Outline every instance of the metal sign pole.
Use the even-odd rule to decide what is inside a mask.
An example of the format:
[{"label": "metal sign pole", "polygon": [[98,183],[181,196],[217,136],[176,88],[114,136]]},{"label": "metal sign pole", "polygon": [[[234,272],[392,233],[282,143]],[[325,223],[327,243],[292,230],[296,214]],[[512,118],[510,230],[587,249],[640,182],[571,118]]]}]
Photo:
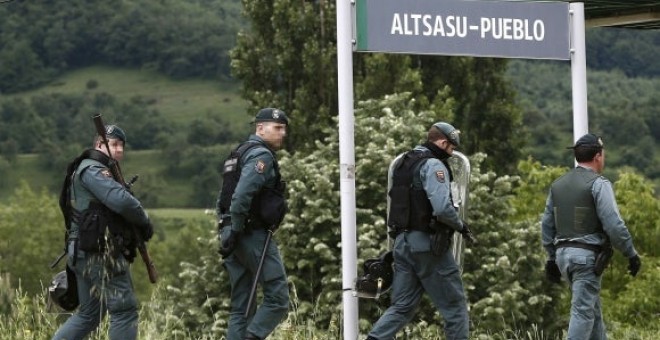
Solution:
[{"label": "metal sign pole", "polygon": [[572,88],[573,122],[574,141],[577,141],[580,137],[588,132],[587,92],[587,83],[585,30],[584,3],[570,3],[569,11],[571,19],[570,23],[571,41],[571,66]]},{"label": "metal sign pole", "polygon": [[353,90],[352,33],[352,16],[350,0],[337,0],[336,8],[337,32],[338,89],[340,181],[342,272],[343,300],[343,339],[350,340],[357,340],[358,334],[358,300],[352,293],[353,280],[357,277],[357,254],[355,183]]}]

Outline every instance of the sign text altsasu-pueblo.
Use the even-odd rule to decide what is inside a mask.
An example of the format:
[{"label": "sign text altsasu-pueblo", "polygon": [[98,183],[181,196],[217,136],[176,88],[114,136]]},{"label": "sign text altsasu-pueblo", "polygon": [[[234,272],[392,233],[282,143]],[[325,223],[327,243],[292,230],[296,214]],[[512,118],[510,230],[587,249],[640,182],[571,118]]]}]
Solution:
[{"label": "sign text altsasu-pueblo", "polygon": [[478,24],[471,24],[466,16],[461,16],[447,15],[447,16],[426,14],[410,13],[393,13],[390,35],[418,35],[439,37],[459,37],[464,38],[470,33],[474,32],[482,39],[515,40],[542,41],[545,35],[545,25],[543,21],[537,19],[530,23],[530,19],[510,18],[492,18],[482,17],[478,19]]},{"label": "sign text altsasu-pueblo", "polygon": [[391,0],[356,0],[356,31],[358,51],[422,54],[482,56],[570,60],[568,2],[483,1]]}]

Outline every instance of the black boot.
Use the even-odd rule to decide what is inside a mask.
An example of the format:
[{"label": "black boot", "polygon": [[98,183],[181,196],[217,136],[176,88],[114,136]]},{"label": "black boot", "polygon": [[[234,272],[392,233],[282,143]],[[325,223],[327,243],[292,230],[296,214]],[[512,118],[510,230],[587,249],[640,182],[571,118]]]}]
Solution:
[{"label": "black boot", "polygon": [[250,333],[247,333],[244,339],[245,340],[261,340],[260,338]]},{"label": "black boot", "polygon": [[379,340],[377,338],[370,336],[368,336],[366,340]]}]

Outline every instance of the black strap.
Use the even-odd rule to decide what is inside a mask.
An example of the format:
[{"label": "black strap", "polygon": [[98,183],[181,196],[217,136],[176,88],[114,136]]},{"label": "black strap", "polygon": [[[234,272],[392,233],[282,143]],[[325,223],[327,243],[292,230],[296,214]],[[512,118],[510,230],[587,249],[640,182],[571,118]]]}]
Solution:
[{"label": "black strap", "polygon": [[574,241],[561,241],[557,243],[556,248],[563,248],[567,247],[574,248],[578,248],[590,250],[596,253],[598,253],[602,250],[601,246]]}]

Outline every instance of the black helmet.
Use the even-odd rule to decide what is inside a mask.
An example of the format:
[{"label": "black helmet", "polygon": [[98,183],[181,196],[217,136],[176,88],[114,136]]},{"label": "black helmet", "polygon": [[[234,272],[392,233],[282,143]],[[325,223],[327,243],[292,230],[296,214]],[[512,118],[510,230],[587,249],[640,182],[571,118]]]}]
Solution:
[{"label": "black helmet", "polygon": [[67,266],[66,270],[58,273],[54,276],[48,289],[49,299],[65,311],[74,311],[79,304],[75,275]]},{"label": "black helmet", "polygon": [[453,126],[452,125],[445,122],[438,122],[433,125],[435,127],[443,133],[447,138],[450,143],[457,147],[460,146],[460,130],[457,129]]},{"label": "black helmet", "polygon": [[391,287],[393,279],[393,270],[392,266],[393,258],[392,250],[381,255],[379,258],[366,260],[363,266],[364,268],[364,275],[356,279],[355,283],[354,296],[377,299],[381,295],[389,290]]}]

